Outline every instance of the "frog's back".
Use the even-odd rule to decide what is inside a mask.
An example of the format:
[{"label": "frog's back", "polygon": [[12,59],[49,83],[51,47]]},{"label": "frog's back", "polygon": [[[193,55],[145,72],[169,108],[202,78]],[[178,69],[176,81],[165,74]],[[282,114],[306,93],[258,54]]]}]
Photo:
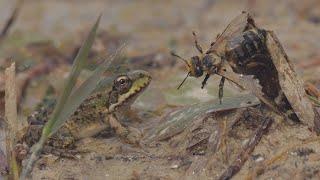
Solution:
[{"label": "frog's back", "polygon": [[[81,104],[70,118],[66,122],[49,140],[50,145],[50,139],[55,140],[55,146],[59,146],[59,142],[61,139],[61,142],[65,141],[64,137],[74,140],[82,138],[91,136],[99,132],[98,129],[102,129],[106,128],[106,124],[102,122],[104,121],[105,114],[103,113],[106,108],[106,103],[107,97],[102,93],[97,93],[90,96]],[[29,125],[28,129],[23,139],[28,145],[32,145],[36,143],[40,138],[43,128],[45,124],[49,119],[49,115],[53,112],[54,105],[45,105],[37,110],[35,113],[28,117],[28,121]],[[65,144],[60,146],[67,146]]]},{"label": "frog's back", "polygon": [[65,124],[64,127],[68,129],[71,134],[77,139],[79,139],[92,136],[96,134],[107,127],[107,125],[104,121],[107,112],[106,110],[107,106],[106,104],[108,95],[100,92],[95,94],[94,94],[87,98],[79,107]]}]

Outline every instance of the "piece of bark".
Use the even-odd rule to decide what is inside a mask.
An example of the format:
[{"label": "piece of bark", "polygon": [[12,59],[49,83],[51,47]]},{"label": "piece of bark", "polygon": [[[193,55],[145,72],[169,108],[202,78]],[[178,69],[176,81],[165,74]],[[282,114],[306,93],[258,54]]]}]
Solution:
[{"label": "piece of bark", "polygon": [[[308,98],[304,89],[303,84],[299,77],[297,75],[294,67],[292,63],[290,62],[288,57],[275,34],[271,31],[267,31],[266,38],[266,44],[270,54],[272,60],[277,70],[278,74],[279,81],[282,91],[285,95],[295,113],[301,122],[307,124],[310,128],[314,127],[315,114],[314,114],[312,105]],[[316,129],[317,132],[320,129]]]}]

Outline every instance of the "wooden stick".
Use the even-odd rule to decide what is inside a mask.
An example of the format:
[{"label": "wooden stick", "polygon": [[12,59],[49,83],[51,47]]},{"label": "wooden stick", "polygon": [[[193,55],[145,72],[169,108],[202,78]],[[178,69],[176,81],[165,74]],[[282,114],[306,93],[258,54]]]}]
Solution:
[{"label": "wooden stick", "polygon": [[238,173],[253,151],[255,147],[260,141],[262,137],[267,131],[271,125],[273,121],[273,119],[268,117],[266,117],[262,123],[256,131],[251,137],[249,141],[239,154],[235,160],[232,163],[223,173],[219,178],[219,180],[225,180],[230,179],[237,173]]}]

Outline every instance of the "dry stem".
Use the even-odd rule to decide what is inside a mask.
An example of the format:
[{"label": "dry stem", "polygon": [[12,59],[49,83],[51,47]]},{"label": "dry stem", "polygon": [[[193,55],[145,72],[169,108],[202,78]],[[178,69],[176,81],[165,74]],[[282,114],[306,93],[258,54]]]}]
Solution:
[{"label": "dry stem", "polygon": [[6,132],[6,152],[8,163],[10,166],[10,172],[9,176],[13,179],[18,179],[19,177],[19,172],[18,167],[13,149],[16,141],[15,139],[16,131],[18,123],[17,118],[17,103],[16,90],[15,67],[15,63],[12,63],[10,67],[5,70],[5,115],[6,123],[7,125],[5,130]]}]

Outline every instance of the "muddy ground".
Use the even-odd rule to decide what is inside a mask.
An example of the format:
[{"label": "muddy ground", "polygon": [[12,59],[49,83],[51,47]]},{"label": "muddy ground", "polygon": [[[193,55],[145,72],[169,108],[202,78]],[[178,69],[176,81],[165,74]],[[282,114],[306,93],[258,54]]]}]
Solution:
[{"label": "muddy ground", "polygon": [[[310,82],[320,88],[320,30],[320,3],[316,0],[303,1],[260,1],[212,0],[188,1],[177,0],[133,1],[99,0],[89,1],[77,0],[65,1],[51,0],[46,1],[26,0],[16,21],[5,40],[0,44],[1,71],[13,60],[17,62],[17,70],[22,74],[45,61],[60,62],[57,66],[53,65],[50,70],[32,79],[24,95],[21,111],[21,119],[25,119],[40,101],[49,85],[53,86],[58,91],[62,84],[63,77],[66,77],[75,50],[100,12],[103,14],[99,30],[100,34],[93,48],[91,59],[102,57],[114,51],[124,40],[128,43],[124,53],[129,59],[131,68],[147,69],[153,76],[152,84],[133,106],[140,115],[141,123],[133,122],[133,126],[140,128],[146,134],[154,127],[164,122],[166,114],[173,111],[176,107],[165,105],[183,106],[210,100],[217,102],[217,97],[219,78],[211,78],[206,89],[200,89],[201,79],[190,78],[180,92],[176,88],[186,74],[183,64],[170,56],[170,50],[174,50],[185,58],[198,53],[193,44],[192,30],[197,32],[202,45],[205,50],[232,18],[239,14],[242,10],[250,10],[253,14],[257,24],[261,27],[275,31],[290,59],[296,67],[296,71],[305,82]],[[222,148],[214,155],[210,155],[203,144],[198,145],[199,149],[187,150],[185,144],[190,142],[194,127],[190,126],[183,132],[171,138],[137,147],[122,143],[115,135],[105,139],[86,139],[78,143],[78,148],[91,152],[78,155],[76,160],[59,158],[52,155],[41,157],[33,171],[33,179],[217,179],[234,160],[239,152],[259,125],[259,119],[242,117],[227,134]],[[275,115],[275,120],[268,132],[261,140],[240,171],[233,179],[320,179],[320,140],[307,126],[283,120]],[[237,111],[228,111],[227,113],[217,114],[201,120],[197,119],[199,129],[205,129],[210,133],[215,132],[213,127],[217,127],[222,119],[228,125],[230,119],[236,115]],[[12,1],[1,0],[0,5],[1,12],[0,22],[4,22],[9,15],[14,5]],[[242,94],[230,83],[226,83],[225,96],[231,98]]]}]

